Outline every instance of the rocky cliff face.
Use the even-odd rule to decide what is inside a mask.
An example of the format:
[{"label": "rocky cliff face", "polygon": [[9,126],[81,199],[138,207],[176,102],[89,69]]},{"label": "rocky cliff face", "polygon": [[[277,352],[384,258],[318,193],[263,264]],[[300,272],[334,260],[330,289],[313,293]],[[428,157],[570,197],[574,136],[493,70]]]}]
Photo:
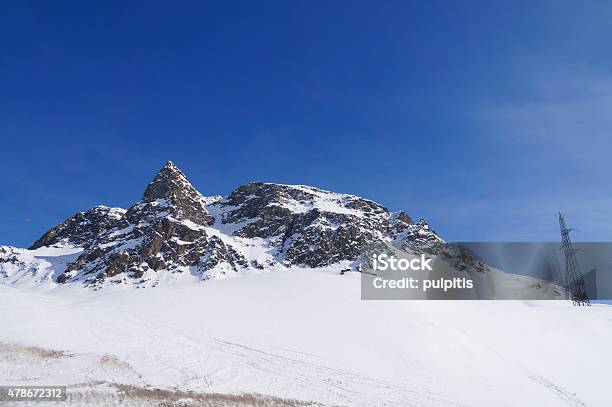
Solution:
[{"label": "rocky cliff face", "polygon": [[120,224],[123,217],[126,211],[120,208],[110,208],[103,206],[97,206],[85,212],[79,212],[69,218],[61,224],[54,227],[47,232],[30,247],[30,249],[37,249],[46,246],[73,246],[88,247],[98,236]]},{"label": "rocky cliff face", "polygon": [[237,236],[266,239],[271,246],[276,248],[278,259],[288,265],[304,265],[310,267],[320,267],[346,260],[354,260],[358,258],[363,248],[371,243],[390,239],[393,228],[401,228],[395,221],[395,217],[384,207],[372,201],[354,196],[334,193],[311,187],[258,183],[250,183],[237,188],[227,199],[219,204],[223,213],[222,222],[241,225],[233,234]]},{"label": "rocky cliff face", "polygon": [[226,198],[202,196],[173,163],[168,162],[155,176],[144,192],[142,199],[126,210],[101,206],[77,214],[47,232],[27,252],[20,249],[0,251],[0,278],[9,278],[9,267],[3,267],[10,254],[13,273],[18,261],[27,262],[23,257],[47,248],[82,250],[68,259],[64,268],[46,274],[60,283],[79,282],[95,286],[112,283],[159,284],[163,276],[185,274],[204,279],[224,277],[239,272],[298,266],[314,268],[342,264],[357,267],[360,255],[366,246],[379,242],[393,242],[416,247],[442,241],[424,220],[414,223],[405,212],[392,213],[386,208],[372,201],[351,195],[339,194],[307,186],[263,183],[250,183],[239,187]]}]

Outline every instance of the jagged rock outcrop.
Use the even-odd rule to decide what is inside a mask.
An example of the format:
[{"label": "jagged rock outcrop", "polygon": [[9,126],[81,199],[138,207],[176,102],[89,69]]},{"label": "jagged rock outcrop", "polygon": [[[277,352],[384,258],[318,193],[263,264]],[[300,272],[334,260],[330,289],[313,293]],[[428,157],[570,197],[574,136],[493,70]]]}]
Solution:
[{"label": "jagged rock outcrop", "polygon": [[245,258],[231,245],[225,243],[222,239],[217,236],[213,236],[209,239],[208,243],[203,252],[198,263],[198,267],[206,278],[211,277],[206,272],[217,269],[217,274],[225,274],[228,272],[232,271],[236,272],[249,266]]},{"label": "jagged rock outcrop", "polygon": [[159,217],[168,215],[176,219],[187,220],[200,225],[209,225],[214,222],[214,218],[206,209],[207,200],[190,184],[184,174],[169,160],[164,167],[158,172],[146,189],[140,202],[130,208],[125,217],[131,222],[138,222],[145,218]]},{"label": "jagged rock outcrop", "polygon": [[[372,244],[390,242],[400,246],[431,247],[442,241],[424,220],[415,223],[405,212],[392,213],[385,207],[372,201],[351,195],[335,193],[308,186],[265,183],[251,183],[240,186],[224,199],[219,196],[205,197],[192,186],[185,176],[172,162],[168,162],[155,176],[146,189],[141,199],[127,210],[98,206],[86,212],[79,212],[43,235],[31,248],[37,250],[72,248],[63,269],[45,271],[46,275],[60,283],[78,282],[96,286],[111,283],[157,284],[162,280],[179,274],[199,277],[203,279],[227,277],[238,272],[298,266],[316,268],[351,262],[355,268],[364,249]],[[35,272],[43,264],[24,260],[29,254],[23,249],[0,253],[0,278],[8,276],[10,270],[31,266]],[[12,263],[11,268],[2,266],[3,261]]]},{"label": "jagged rock outcrop", "polygon": [[372,201],[351,195],[334,193],[307,186],[297,186],[262,183],[250,183],[237,188],[221,205],[223,212],[222,223],[243,225],[233,234],[244,237],[268,239],[271,245],[277,247],[277,257],[287,265],[302,265],[310,267],[322,267],[344,260],[356,260],[366,246],[378,242],[402,238],[414,240],[421,239],[440,239],[424,222],[414,225],[409,216],[402,212],[398,214],[391,214],[388,209]]},{"label": "jagged rock outcrop", "polygon": [[30,249],[36,249],[45,246],[59,245],[64,246],[87,247],[100,235],[106,231],[117,226],[125,213],[125,210],[120,208],[111,208],[104,206],[97,206],[85,212],[79,212],[48,231],[31,246]]}]

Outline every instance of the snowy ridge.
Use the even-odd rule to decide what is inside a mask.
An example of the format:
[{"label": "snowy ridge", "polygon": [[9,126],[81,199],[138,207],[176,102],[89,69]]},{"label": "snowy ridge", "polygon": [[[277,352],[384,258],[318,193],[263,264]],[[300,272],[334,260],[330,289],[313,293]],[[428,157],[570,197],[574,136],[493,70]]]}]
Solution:
[{"label": "snowy ridge", "polygon": [[369,202],[373,205],[378,205],[375,203],[353,195],[343,194],[328,191],[313,187],[302,185],[291,185],[283,184],[265,183],[265,185],[295,190],[305,192],[301,200],[291,199],[282,199],[278,202],[273,202],[268,205],[272,206],[277,205],[288,209],[295,213],[304,213],[315,210],[326,212],[350,215],[361,217],[364,216],[364,212],[351,206],[354,202],[360,201]]}]

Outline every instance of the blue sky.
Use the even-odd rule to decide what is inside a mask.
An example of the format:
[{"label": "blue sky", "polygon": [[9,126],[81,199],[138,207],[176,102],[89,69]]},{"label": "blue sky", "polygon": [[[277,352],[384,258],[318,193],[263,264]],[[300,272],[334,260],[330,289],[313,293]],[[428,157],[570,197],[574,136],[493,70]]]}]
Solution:
[{"label": "blue sky", "polygon": [[137,200],[156,171],[168,158],[174,161],[204,194],[226,194],[239,185],[253,180],[306,184],[374,199],[393,210],[404,209],[415,218],[424,217],[447,240],[494,241],[558,240],[555,211],[561,209],[579,230],[576,240],[612,240],[612,57],[610,50],[612,7],[604,2],[515,1],[501,2],[373,2],[128,2],[21,2],[4,5],[0,18],[0,182],[0,244],[28,245],[53,225],[76,212],[100,204],[127,207]]}]

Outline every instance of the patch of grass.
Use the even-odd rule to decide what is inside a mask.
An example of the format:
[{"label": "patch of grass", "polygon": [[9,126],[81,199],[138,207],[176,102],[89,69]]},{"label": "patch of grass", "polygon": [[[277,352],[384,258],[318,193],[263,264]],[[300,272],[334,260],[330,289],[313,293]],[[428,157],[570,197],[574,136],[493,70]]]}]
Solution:
[{"label": "patch of grass", "polygon": [[156,407],[219,407],[223,406],[242,407],[250,406],[257,407],[295,407],[318,406],[321,404],[250,393],[244,394],[196,393],[198,392],[175,390],[169,390],[154,388],[145,388],[136,386],[120,384],[110,384],[114,387],[123,395],[130,399],[142,399],[157,402]]},{"label": "patch of grass", "polygon": [[0,342],[0,352],[13,355],[24,354],[40,358],[47,359],[54,359],[66,357],[71,357],[71,354],[61,350],[56,350],[38,347],[36,346],[29,346],[10,343],[6,343]]}]

